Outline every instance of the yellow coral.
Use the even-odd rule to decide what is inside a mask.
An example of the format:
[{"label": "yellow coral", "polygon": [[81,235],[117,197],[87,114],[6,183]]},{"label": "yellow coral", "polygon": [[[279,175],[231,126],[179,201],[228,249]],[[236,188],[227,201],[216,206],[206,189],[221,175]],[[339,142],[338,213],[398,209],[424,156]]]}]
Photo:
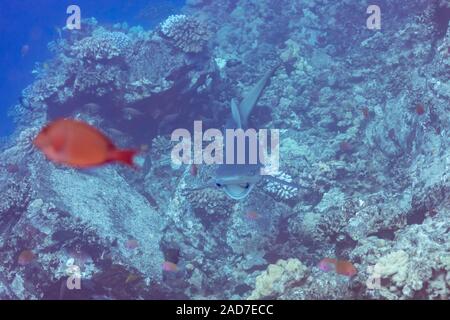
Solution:
[{"label": "yellow coral", "polygon": [[407,278],[407,270],[409,257],[407,253],[403,250],[399,250],[391,253],[380,258],[376,264],[374,268],[374,272],[379,275],[383,278],[387,278],[392,277],[392,281],[398,286],[401,286]]},{"label": "yellow coral", "polygon": [[306,268],[298,259],[291,258],[287,260],[280,260],[275,264],[269,265],[266,271],[259,275],[256,279],[256,283],[255,288],[248,299],[251,300],[275,296],[282,294],[288,286],[305,278]]}]

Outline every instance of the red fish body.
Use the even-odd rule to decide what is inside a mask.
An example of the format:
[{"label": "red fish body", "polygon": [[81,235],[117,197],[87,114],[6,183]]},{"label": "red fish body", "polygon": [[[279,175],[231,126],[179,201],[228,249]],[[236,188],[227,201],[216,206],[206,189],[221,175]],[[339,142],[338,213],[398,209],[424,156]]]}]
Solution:
[{"label": "red fish body", "polygon": [[247,212],[247,218],[251,220],[257,220],[259,218],[259,214],[255,211],[251,210]]},{"label": "red fish body", "polygon": [[333,270],[338,274],[346,276],[351,277],[357,274],[357,270],[356,269],[351,262],[343,260],[339,260],[330,258],[324,258],[319,262],[318,267],[319,269],[323,271],[328,272]]},{"label": "red fish body", "polygon": [[172,262],[168,261],[165,261],[162,267],[163,271],[170,272],[174,272],[178,271],[178,268],[176,264]]},{"label": "red fish body", "polygon": [[423,115],[425,112],[425,107],[421,104],[417,104],[415,110],[415,111],[417,114],[418,115]]},{"label": "red fish body", "polygon": [[67,119],[61,119],[53,122],[46,126],[42,130],[34,140],[34,145],[42,151],[48,159],[57,163],[66,165],[77,168],[87,168],[99,166],[112,162],[119,162],[133,167],[133,158],[137,152],[133,150],[120,150],[103,134],[100,131],[86,123],[80,121]]},{"label": "red fish body", "polygon": [[356,269],[351,262],[342,260],[338,260],[336,264],[336,272],[339,274],[351,277],[357,274],[357,270]]},{"label": "red fish body", "polygon": [[370,115],[370,111],[368,107],[363,107],[362,110],[362,112],[364,119],[369,119]]},{"label": "red fish body", "polygon": [[31,250],[25,250],[21,252],[18,258],[18,264],[22,266],[25,266],[29,264],[35,260],[36,256]]},{"label": "red fish body", "polygon": [[353,149],[353,148],[352,144],[346,141],[342,141],[344,142],[341,142],[339,146],[341,151],[342,152],[346,153],[350,153]]},{"label": "red fish body", "polygon": [[198,172],[198,167],[194,164],[192,164],[190,168],[190,172],[191,176],[195,176],[193,177],[197,176]]}]

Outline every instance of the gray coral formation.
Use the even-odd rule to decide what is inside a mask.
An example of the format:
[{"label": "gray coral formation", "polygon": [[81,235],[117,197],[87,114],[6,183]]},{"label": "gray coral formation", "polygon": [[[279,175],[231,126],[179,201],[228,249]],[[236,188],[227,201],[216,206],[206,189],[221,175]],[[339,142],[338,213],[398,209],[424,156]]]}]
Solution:
[{"label": "gray coral formation", "polygon": [[[80,293],[62,292],[62,297],[102,298],[315,299],[447,299],[450,288],[450,199],[449,85],[448,78],[450,33],[447,1],[409,1],[406,7],[393,0],[383,1],[383,31],[367,30],[361,22],[367,6],[352,1],[278,1],[276,5],[271,0],[206,1],[190,0],[182,14],[170,17],[152,32],[138,27],[105,28],[91,20],[85,29],[71,34],[52,46],[56,54],[47,68],[24,92],[24,102],[14,110],[19,125],[12,142],[0,154],[2,162],[18,165],[0,167],[3,197],[0,203],[0,224],[5,231],[0,238],[0,298],[54,298],[66,276],[67,262],[83,260],[82,274],[88,286]],[[230,99],[241,97],[276,61],[283,61],[261,98],[250,119],[258,127],[281,128],[280,169],[283,174],[277,182],[261,181],[244,201],[234,202],[215,189],[201,188],[214,172],[201,165],[197,171],[170,163],[170,146],[167,134],[173,126],[191,126],[194,120],[203,119],[213,126],[222,127],[230,112]],[[135,173],[115,165],[84,172],[49,164],[30,144],[32,138],[44,123],[60,115],[82,118],[114,136],[121,145],[148,144],[151,149],[141,154],[142,170]],[[352,277],[320,270],[316,265],[325,257],[349,260],[358,272]],[[31,249],[38,257],[32,265],[18,266],[16,262],[21,250]],[[167,273],[160,268],[164,260],[178,263],[178,273]],[[98,110],[86,113],[82,107],[88,103],[98,104]],[[138,241],[137,249],[125,244],[131,239]],[[299,187],[283,187],[281,179]],[[208,46],[209,30],[214,30]]]},{"label": "gray coral formation", "polygon": [[178,48],[187,53],[197,53],[203,50],[207,42],[211,38],[211,33],[208,28],[207,24],[203,23],[195,18],[184,15],[172,15],[163,22],[161,26],[161,33],[166,37]]},{"label": "gray coral formation", "polygon": [[129,50],[132,43],[128,36],[122,32],[109,32],[102,28],[98,28],[93,32],[92,36],[84,38],[74,43],[71,49],[73,55],[82,60],[89,61],[109,60],[126,55],[126,51]]}]

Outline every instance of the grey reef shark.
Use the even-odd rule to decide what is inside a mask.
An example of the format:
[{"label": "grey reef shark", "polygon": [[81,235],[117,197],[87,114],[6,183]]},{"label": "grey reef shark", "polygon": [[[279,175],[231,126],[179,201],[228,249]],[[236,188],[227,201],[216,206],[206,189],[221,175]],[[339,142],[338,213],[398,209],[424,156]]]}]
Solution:
[{"label": "grey reef shark", "polygon": [[[235,200],[241,200],[247,197],[257,183],[264,177],[275,182],[298,189],[298,185],[294,183],[288,182],[271,175],[261,175],[261,163],[253,164],[247,163],[239,164],[235,160],[233,164],[221,163],[215,171],[213,176],[205,186],[190,190],[196,190],[211,187],[216,187],[222,190],[231,198]],[[236,100],[232,98],[231,105],[231,116],[227,121],[224,130],[231,129],[241,129],[246,130],[249,128],[253,128],[249,122],[250,115],[258,102],[273,75],[281,64],[278,63],[268,71],[244,96],[240,104],[237,104]],[[249,159],[249,143],[245,143],[245,151],[246,159]],[[224,140],[225,150],[227,145],[227,139]],[[237,145],[234,144],[235,151],[233,155],[237,154],[236,149]]]}]

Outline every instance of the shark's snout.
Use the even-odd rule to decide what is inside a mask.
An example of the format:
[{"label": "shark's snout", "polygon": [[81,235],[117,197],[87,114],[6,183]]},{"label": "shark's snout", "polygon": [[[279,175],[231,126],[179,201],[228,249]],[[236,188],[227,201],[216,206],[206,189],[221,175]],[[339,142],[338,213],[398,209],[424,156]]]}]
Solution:
[{"label": "shark's snout", "polygon": [[225,193],[231,198],[235,200],[240,200],[245,198],[250,192],[253,186],[253,185],[248,184],[244,186],[238,185],[226,185],[222,187]]}]

